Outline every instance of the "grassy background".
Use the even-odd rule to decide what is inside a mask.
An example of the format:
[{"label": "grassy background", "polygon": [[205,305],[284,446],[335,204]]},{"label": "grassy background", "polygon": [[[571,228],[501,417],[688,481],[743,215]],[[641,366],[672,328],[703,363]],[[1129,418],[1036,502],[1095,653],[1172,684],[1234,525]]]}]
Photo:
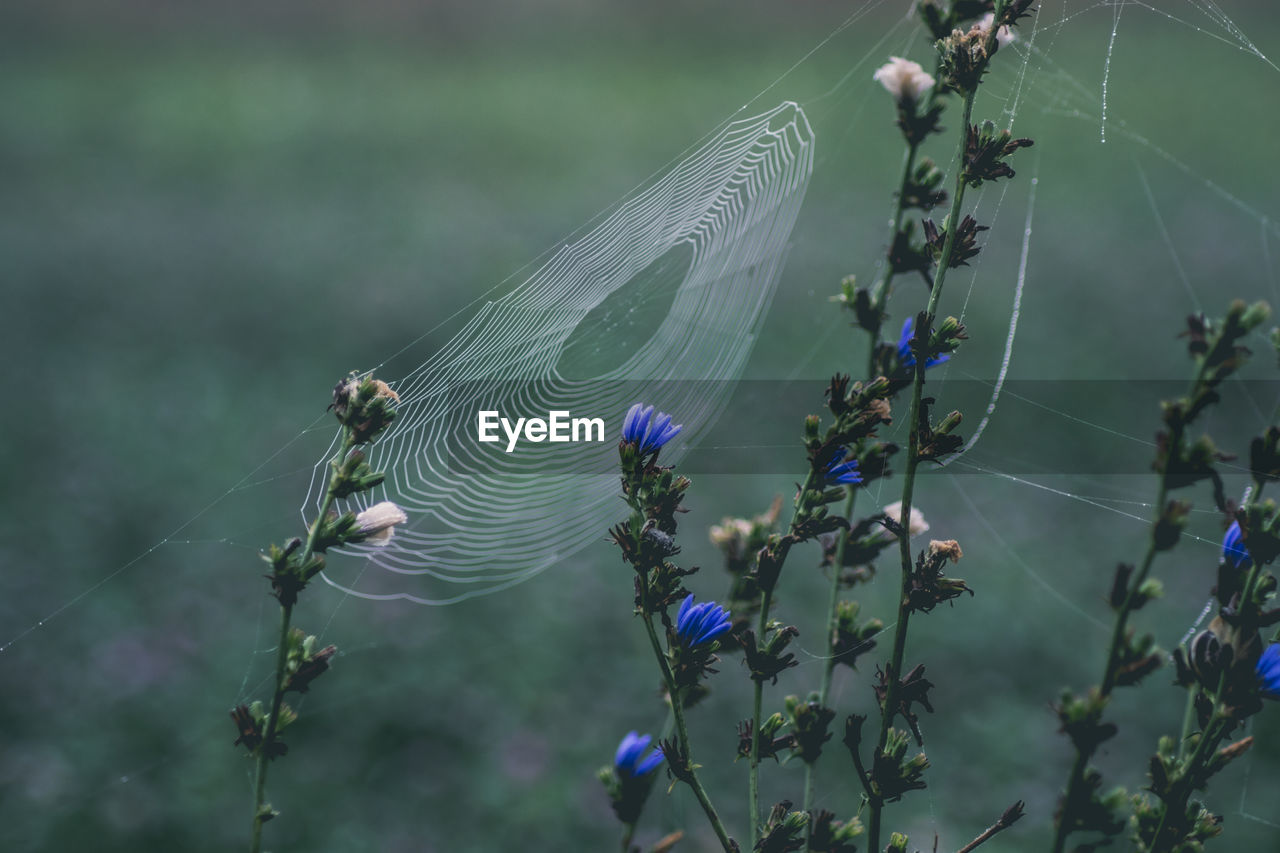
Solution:
[{"label": "grassy background", "polygon": [[[10,380],[0,457],[8,486],[0,519],[0,848],[18,850],[220,850],[242,844],[248,826],[249,764],[232,748],[228,706],[264,691],[274,620],[254,552],[293,533],[310,469],[332,432],[322,408],[337,377],[389,359],[386,376],[403,375],[449,337],[451,318],[668,162],[747,102],[760,111],[787,97],[801,102],[818,132],[816,172],[750,379],[817,378],[864,364],[863,344],[826,300],[844,274],[872,279],[900,154],[888,102],[869,77],[889,53],[929,56],[900,3],[444,3],[219,5],[218,12],[145,3],[16,3],[0,14],[0,239]],[[1013,60],[993,74],[981,114],[1011,109],[1038,147],[1018,155],[1019,179],[982,195],[979,219],[996,221],[976,279],[954,277],[943,308],[964,313],[973,339],[945,377],[990,380],[999,367],[1031,182],[1038,179],[1029,275],[1011,374],[1030,403],[1007,397],[972,457],[925,482],[920,500],[937,534],[961,538],[974,597],[913,624],[910,658],[928,664],[940,713],[925,720],[932,788],[888,813],[920,849],[957,849],[1015,798],[1027,799],[1031,817],[985,850],[1041,850],[1070,753],[1049,707],[1061,687],[1096,680],[1110,617],[1102,600],[1114,561],[1138,557],[1142,518],[1154,483],[1143,472],[1159,394],[1187,370],[1175,333],[1186,312],[1274,294],[1276,74],[1190,4],[1161,3],[1177,19],[1129,8],[1115,31],[1104,122],[1101,102],[1113,11],[1046,4],[1023,78]],[[643,634],[629,618],[630,579],[608,547],[597,543],[515,591],[444,609],[347,601],[325,586],[307,594],[298,621],[345,652],[303,707],[290,758],[272,771],[271,800],[285,815],[268,829],[273,850],[603,850],[617,831],[594,774],[627,729],[656,730],[663,722]],[[724,591],[704,530],[724,514],[751,514],[791,487],[786,447],[762,451],[761,476],[699,477],[683,527],[687,561],[708,567],[691,584],[702,597]],[[1271,708],[1254,725],[1259,748],[1213,790],[1231,834],[1222,849],[1275,849],[1280,831],[1240,816],[1276,814],[1279,720]],[[749,702],[747,680],[729,659],[694,722],[701,760],[735,833],[742,836],[745,767],[728,761]],[[1211,578],[1221,521],[1203,512],[1186,544],[1158,566],[1170,596],[1139,620],[1169,648],[1200,610]],[[1162,674],[1114,703],[1123,734],[1100,760],[1110,778],[1136,788],[1157,734],[1177,727],[1182,697]],[[787,674],[771,701],[816,684],[823,578],[803,551],[789,565],[779,614],[801,626],[802,666]],[[1211,426],[1223,447],[1236,450],[1272,409],[1267,387],[1249,386]],[[710,850],[695,804],[681,792],[653,801],[642,839],[682,826]],[[1280,44],[1280,26],[1263,4],[1221,4],[1265,54]],[[847,816],[857,804],[850,771],[834,748],[824,769],[822,806]],[[871,706],[865,674],[837,680],[840,714]],[[765,797],[798,796],[797,767],[769,771]],[[751,101],[861,7],[865,12],[757,101]],[[861,594],[869,612],[888,615],[893,594],[884,582]],[[1261,339],[1251,377],[1270,381],[1274,365]],[[1139,460],[1122,471],[1092,461],[1120,456]],[[911,307],[925,295],[910,282],[899,292]],[[996,476],[1008,470],[1057,492]]]}]

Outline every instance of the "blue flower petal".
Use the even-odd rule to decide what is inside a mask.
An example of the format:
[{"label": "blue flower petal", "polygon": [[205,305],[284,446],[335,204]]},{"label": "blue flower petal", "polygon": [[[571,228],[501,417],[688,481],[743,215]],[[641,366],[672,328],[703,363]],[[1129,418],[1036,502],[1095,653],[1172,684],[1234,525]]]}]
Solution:
[{"label": "blue flower petal", "polygon": [[696,597],[690,593],[682,603],[678,611],[677,618],[677,632],[681,633],[684,631],[688,621],[688,614]]},{"label": "blue flower petal", "polygon": [[655,769],[662,761],[662,754],[656,749],[643,756],[653,740],[649,734],[641,735],[632,730],[621,741],[615,755],[615,769],[620,776],[629,777],[643,776]]},{"label": "blue flower petal", "polygon": [[1259,681],[1262,697],[1270,699],[1280,699],[1280,643],[1271,643],[1264,651],[1256,664],[1255,671]]},{"label": "blue flower petal", "polygon": [[1233,522],[1226,532],[1222,542],[1222,558],[1236,568],[1249,568],[1252,564],[1252,556],[1244,545],[1242,533],[1238,522]]},{"label": "blue flower petal", "polygon": [[646,455],[657,452],[682,429],[682,425],[671,425],[672,415],[656,411],[653,406],[644,406],[640,403],[635,403],[629,410],[624,420],[622,432],[623,441],[636,444],[641,455]]},{"label": "blue flower petal", "polygon": [[[914,317],[908,317],[904,322],[897,346],[897,350],[900,364],[906,368],[914,367],[916,360],[910,345],[913,335]],[[925,364],[927,369],[949,361],[951,354],[941,354],[927,360]]]},{"label": "blue flower petal", "polygon": [[643,437],[653,410],[652,406],[646,407],[641,403],[636,403],[629,410],[624,422],[622,433],[623,441],[638,442]]}]

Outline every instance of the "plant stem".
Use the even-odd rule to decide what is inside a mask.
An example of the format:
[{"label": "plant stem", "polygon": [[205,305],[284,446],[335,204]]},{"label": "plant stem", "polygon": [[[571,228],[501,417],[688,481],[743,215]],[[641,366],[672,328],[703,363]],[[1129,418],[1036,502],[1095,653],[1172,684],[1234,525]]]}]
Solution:
[{"label": "plant stem", "polygon": [[[836,663],[835,656],[836,613],[839,595],[841,569],[848,540],[847,531],[839,531],[837,541],[826,615],[826,652],[818,701],[821,706],[826,707],[828,703],[833,674]],[[814,763],[808,763],[805,768],[804,790],[802,804],[802,811],[810,812],[813,798],[814,778]],[[856,499],[856,490],[850,488],[843,510],[843,517],[847,520],[851,519]],[[812,820],[806,828],[806,839],[811,831]]]},{"label": "plant stem", "polygon": [[1177,756],[1178,761],[1182,761],[1185,757],[1186,751],[1186,744],[1190,736],[1191,728],[1194,718],[1195,701],[1200,691],[1199,683],[1194,683],[1187,690],[1187,700],[1184,710],[1184,714],[1179,736]]},{"label": "plant stem", "polygon": [[[748,812],[750,849],[754,851],[758,838],[759,810],[759,750],[763,684],[761,680],[753,679],[752,739],[749,766]],[[764,642],[772,596],[771,590],[764,590],[762,594],[761,608],[758,629],[758,642]]]},{"label": "plant stem", "polygon": [[[1157,494],[1147,549],[1139,569],[1130,583],[1125,599],[1118,612],[1108,648],[1103,680],[1099,692],[1103,700],[1108,699],[1114,687],[1118,671],[1116,666],[1117,656],[1125,635],[1128,618],[1133,611],[1138,592],[1149,573],[1156,555],[1155,529],[1165,511],[1169,493],[1168,472],[1171,465],[1167,463],[1159,476]],[[1062,853],[1070,830],[1066,810],[1076,797],[1083,780],[1091,754],[1078,749],[1063,798],[1063,809],[1055,831],[1052,853]],[[1170,427],[1167,452],[1171,461],[1181,448],[1187,423],[1178,418]],[[1204,378],[1204,362],[1197,367],[1191,385],[1192,396]],[[1184,717],[1184,740],[1188,728],[1191,706],[1188,706],[1188,712]],[[1185,748],[1179,743],[1179,756]]]},{"label": "plant stem", "polygon": [[[256,759],[253,820],[251,836],[250,853],[260,853],[263,824],[270,818],[270,810],[265,805],[267,770],[270,759],[267,753],[276,736],[285,688],[292,603],[281,603],[281,625],[276,658],[275,684],[270,712]],[[335,488],[338,482],[338,466],[355,444],[351,430],[346,428],[340,450],[330,462],[331,473],[328,486],[317,515],[310,527],[300,562],[304,566],[314,554],[320,529],[335,500]]]},{"label": "plant stem", "polygon": [[681,748],[690,764],[688,784],[693,791],[726,853],[734,853],[736,848],[727,833],[720,818],[698,778],[692,762],[690,742],[682,707],[682,701],[673,676],[651,620],[647,594],[641,593],[642,618],[654,652],[659,663],[671,702],[671,707]]},{"label": "plant stem", "polygon": [[[866,375],[870,378],[875,378],[875,361],[877,345],[879,341],[879,329],[883,322],[883,307],[887,299],[895,273],[891,256],[887,261],[887,268],[884,276],[874,287],[872,294],[872,304],[880,307],[878,315],[881,319],[876,330],[869,333],[871,338]],[[906,212],[905,199],[905,191],[914,167],[919,147],[919,142],[908,144],[893,217],[889,251],[891,255]]]},{"label": "plant stem", "polygon": [[290,628],[292,605],[281,605],[281,621],[276,664],[276,688],[273,696],[272,705],[264,737],[259,747],[256,763],[254,807],[250,849],[252,853],[259,853],[261,846],[261,832],[266,819],[264,812],[266,778],[269,761],[266,751],[275,734],[276,724],[283,699],[283,681],[287,660],[288,638]]},{"label": "plant stem", "polygon": [[[885,669],[886,691],[875,754],[879,755],[884,749],[896,707],[898,686],[905,649],[910,613],[908,597],[912,564],[910,537],[903,534],[899,540],[901,564],[901,585],[892,656]],[[975,92],[969,92],[964,96],[959,145],[960,154],[952,203],[947,220],[949,224],[942,251],[937,262],[938,271],[930,292],[924,323],[915,331],[924,337],[930,333],[954,249],[966,185],[964,179],[963,158]],[[916,361],[908,423],[909,438],[900,517],[905,523],[909,522],[919,459],[919,446],[917,428],[925,378],[925,359],[919,357]],[[878,852],[883,801],[878,797],[870,803],[869,848]]]},{"label": "plant stem", "polygon": [[1219,705],[1225,685],[1225,674],[1220,681],[1218,689],[1213,696],[1214,712],[1209,724],[1201,735],[1195,751],[1188,762],[1182,767],[1170,801],[1165,801],[1160,820],[1152,840],[1151,853],[1160,853],[1165,850],[1172,850],[1174,846],[1172,838],[1168,844],[1164,843],[1163,835],[1171,814],[1177,813],[1180,817],[1185,817],[1187,801],[1196,785],[1196,781],[1204,763],[1216,748],[1232,719]]}]

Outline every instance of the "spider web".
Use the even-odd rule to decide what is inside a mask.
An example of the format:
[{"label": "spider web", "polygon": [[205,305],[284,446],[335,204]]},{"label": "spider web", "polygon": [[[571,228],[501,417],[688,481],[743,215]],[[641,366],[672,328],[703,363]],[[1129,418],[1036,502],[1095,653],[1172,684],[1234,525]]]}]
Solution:
[{"label": "spider web", "polygon": [[[485,304],[457,336],[395,387],[400,398],[397,421],[369,452],[370,464],[388,474],[385,485],[358,505],[391,498],[411,516],[386,548],[368,549],[370,562],[398,576],[387,591],[356,590],[326,575],[328,582],[361,597],[445,604],[509,587],[566,558],[601,534],[616,513],[615,443],[622,411],[638,400],[678,413],[684,430],[664,458],[678,463],[684,444],[698,441],[715,420],[745,363],[772,298],[812,166],[813,136],[802,110],[791,102],[755,117],[734,121],[574,243],[565,246],[507,296]],[[477,412],[546,413],[554,410],[607,416],[609,441],[580,444],[523,444],[517,452],[477,440]],[[332,446],[315,468],[308,501],[317,505],[323,496]]]}]

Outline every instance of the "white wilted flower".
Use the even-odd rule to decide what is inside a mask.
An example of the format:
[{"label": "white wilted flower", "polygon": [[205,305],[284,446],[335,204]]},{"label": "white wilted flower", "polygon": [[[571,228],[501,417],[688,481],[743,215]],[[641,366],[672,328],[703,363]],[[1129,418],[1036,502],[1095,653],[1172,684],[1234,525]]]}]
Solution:
[{"label": "white wilted flower", "polygon": [[710,529],[710,541],[718,547],[723,547],[739,540],[746,540],[750,535],[754,527],[753,523],[747,519],[737,518],[726,518],[721,525],[713,525]]},{"label": "white wilted flower", "polygon": [[393,536],[395,525],[407,523],[407,516],[399,506],[390,501],[383,501],[369,507],[357,514],[356,520],[361,536],[360,541],[377,546],[386,545]]},{"label": "white wilted flower", "polygon": [[[996,35],[997,42],[1000,47],[1004,47],[1015,40],[1016,36],[1008,25],[1004,25],[999,28]],[[990,29],[994,22],[994,12],[988,12],[974,24],[973,28],[980,31],[984,34],[989,33]]]},{"label": "white wilted flower", "polygon": [[[928,531],[930,527],[922,513],[917,507],[913,506],[910,513],[908,529],[909,538],[913,537]],[[882,512],[900,525],[902,524],[902,502],[898,501],[883,508]]]},{"label": "white wilted flower", "polygon": [[873,79],[878,82],[898,101],[908,100],[914,101],[935,84],[935,79],[917,63],[900,57],[891,57],[889,62],[879,68],[873,75]]}]

